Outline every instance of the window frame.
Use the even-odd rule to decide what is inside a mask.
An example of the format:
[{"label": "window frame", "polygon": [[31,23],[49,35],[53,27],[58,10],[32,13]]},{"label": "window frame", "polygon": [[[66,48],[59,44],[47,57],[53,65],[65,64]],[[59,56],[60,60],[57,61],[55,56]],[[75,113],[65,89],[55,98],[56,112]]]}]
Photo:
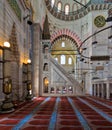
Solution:
[{"label": "window frame", "polygon": [[[70,6],[67,2],[67,5],[66,3],[64,9],[65,15],[69,15],[70,10]],[[66,8],[68,7],[68,10],[66,12]]]},{"label": "window frame", "polygon": [[61,55],[60,58],[60,63],[61,65],[65,65],[66,63],[66,56],[65,55]]}]

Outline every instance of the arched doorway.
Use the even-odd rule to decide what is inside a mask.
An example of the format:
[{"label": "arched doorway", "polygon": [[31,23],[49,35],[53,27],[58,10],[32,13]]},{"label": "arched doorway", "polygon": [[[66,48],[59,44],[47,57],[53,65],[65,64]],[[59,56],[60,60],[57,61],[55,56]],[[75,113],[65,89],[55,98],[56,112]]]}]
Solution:
[{"label": "arched doorway", "polygon": [[43,80],[44,87],[43,88],[44,90],[43,91],[44,93],[48,93],[49,83],[49,81],[47,77],[46,76]]}]

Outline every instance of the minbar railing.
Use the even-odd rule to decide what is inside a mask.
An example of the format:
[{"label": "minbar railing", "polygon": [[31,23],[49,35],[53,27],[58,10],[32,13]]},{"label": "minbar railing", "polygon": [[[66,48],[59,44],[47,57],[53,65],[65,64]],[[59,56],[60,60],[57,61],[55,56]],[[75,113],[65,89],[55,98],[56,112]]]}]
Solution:
[{"label": "minbar railing", "polygon": [[60,70],[63,75],[64,73],[64,77],[65,75],[67,79],[75,86],[76,90],[77,91],[81,92],[82,90],[83,85],[82,87],[81,85],[73,76],[66,72],[66,70],[59,64],[58,63],[58,62],[53,59],[51,55],[50,57],[49,57],[51,62]]}]

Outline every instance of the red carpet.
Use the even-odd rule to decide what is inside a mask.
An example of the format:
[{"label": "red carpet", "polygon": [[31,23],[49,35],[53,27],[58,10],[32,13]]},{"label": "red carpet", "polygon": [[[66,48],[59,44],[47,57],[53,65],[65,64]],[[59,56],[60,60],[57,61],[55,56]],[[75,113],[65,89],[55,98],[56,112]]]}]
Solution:
[{"label": "red carpet", "polygon": [[[55,125],[55,130],[84,130],[76,114],[71,105],[66,97],[61,97],[60,100],[59,105],[58,103],[57,113]],[[0,117],[0,130],[11,130],[23,119],[34,110],[35,107],[37,106],[47,98],[44,97],[40,97],[30,102],[24,102],[22,106],[22,104],[20,104],[13,113],[7,114],[1,114]],[[48,130],[51,117],[52,117],[52,115],[56,101],[56,97],[52,97],[50,100],[43,104],[39,108],[31,118],[22,126],[21,130]],[[98,113],[87,105],[82,102],[76,97],[72,97],[73,102],[76,107],[80,112],[89,125],[89,126],[91,129],[92,130],[112,130],[112,123],[108,121]],[[86,101],[90,103],[93,106],[99,109],[100,109],[111,117],[112,117],[112,109],[106,107],[93,101],[92,100],[85,97],[79,97]],[[108,103],[110,102],[102,99],[101,100],[98,98],[98,101],[100,101],[110,106],[112,106],[112,103]],[[92,97],[96,100],[97,100],[97,98]]]},{"label": "red carpet", "polygon": [[92,121],[91,123],[95,125],[102,126],[112,126],[112,123],[111,123],[107,121],[104,121],[100,120],[102,121]]},{"label": "red carpet", "polygon": [[12,130],[13,126],[0,126],[0,130]]},{"label": "red carpet", "polygon": [[42,116],[43,115],[39,116],[35,116],[32,118],[41,119],[50,119],[52,117],[50,115],[46,115]]},{"label": "red carpet", "polygon": [[62,125],[73,126],[81,126],[80,122],[75,120],[69,120],[63,121],[64,120],[60,121],[61,126]]},{"label": "red carpet", "polygon": [[95,115],[97,116],[91,115],[86,117],[91,120],[106,120],[101,116],[99,116]]},{"label": "red carpet", "polygon": [[59,129],[61,130],[85,130],[81,127],[63,127],[61,128]]},{"label": "red carpet", "polygon": [[30,126],[23,129],[24,130],[48,130],[48,127],[44,127],[36,126]]},{"label": "red carpet", "polygon": [[29,122],[29,124],[34,125],[48,125],[49,124],[49,120],[43,120],[37,119],[39,120],[34,120]]},{"label": "red carpet", "polygon": [[108,128],[103,128],[99,127],[101,128],[97,128],[97,130],[112,130],[112,128],[106,127]]},{"label": "red carpet", "polygon": [[20,120],[18,120],[14,119],[16,120],[12,119],[5,119],[7,120],[0,121],[0,124],[3,124],[8,125],[6,124],[11,125],[17,124]]},{"label": "red carpet", "polygon": [[66,97],[62,97],[60,102],[59,103],[58,110],[57,121],[56,126],[56,130],[83,130],[83,128],[82,128],[80,123],[75,113],[74,112],[73,108],[72,107],[68,101]]},{"label": "red carpet", "polygon": [[[101,130],[101,129],[103,130],[102,128],[104,128],[104,130],[108,130],[111,128],[112,128],[112,123],[108,121],[98,113],[92,109],[90,108],[89,107],[89,106],[85,104],[75,97],[73,98],[72,98],[74,102],[74,103],[83,115],[84,117],[87,121],[92,130]],[[96,107],[97,107],[102,110],[105,109],[107,110],[108,108],[104,106],[104,108],[102,105],[98,104],[95,102],[91,100],[86,98],[87,97],[79,97],[83,99],[84,99],[84,100],[89,102],[90,104]]]}]

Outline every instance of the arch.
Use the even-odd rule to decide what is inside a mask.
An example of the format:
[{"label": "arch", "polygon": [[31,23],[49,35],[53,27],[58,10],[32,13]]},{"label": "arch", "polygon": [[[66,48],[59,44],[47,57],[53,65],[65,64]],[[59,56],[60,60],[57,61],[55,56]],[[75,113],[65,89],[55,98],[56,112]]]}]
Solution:
[{"label": "arch", "polygon": [[66,64],[66,59],[65,55],[61,55],[61,63],[62,65]]},{"label": "arch", "polygon": [[63,41],[62,40],[61,47],[65,47],[65,42]]},{"label": "arch", "polygon": [[48,63],[44,63],[43,71],[48,71]]},{"label": "arch", "polygon": [[70,56],[68,59],[68,64],[71,65],[72,63],[72,58]]},{"label": "arch", "polygon": [[43,80],[44,87],[43,90],[44,88],[43,92],[45,93],[49,93],[48,92],[49,81],[48,77],[44,77]]},{"label": "arch", "polygon": [[66,4],[64,8],[65,15],[68,15],[70,11],[70,5],[68,4]]},{"label": "arch", "polygon": [[58,11],[59,13],[62,9],[62,3],[59,1],[57,5],[58,9]]},{"label": "arch", "polygon": [[55,40],[56,39],[61,36],[66,35],[72,39],[76,42],[76,46],[79,47],[80,47],[80,46],[82,43],[81,39],[79,38],[77,34],[72,31],[68,29],[65,29],[65,28],[54,32],[51,36],[51,40],[50,38],[52,44]]},{"label": "arch", "polygon": [[55,1],[55,0],[51,0],[51,5],[53,8]]},{"label": "arch", "polygon": [[74,3],[72,9],[73,12],[79,10],[79,6],[78,3]]},{"label": "arch", "polygon": [[50,47],[46,44],[44,44],[43,47],[43,53],[48,53],[48,48]]}]

